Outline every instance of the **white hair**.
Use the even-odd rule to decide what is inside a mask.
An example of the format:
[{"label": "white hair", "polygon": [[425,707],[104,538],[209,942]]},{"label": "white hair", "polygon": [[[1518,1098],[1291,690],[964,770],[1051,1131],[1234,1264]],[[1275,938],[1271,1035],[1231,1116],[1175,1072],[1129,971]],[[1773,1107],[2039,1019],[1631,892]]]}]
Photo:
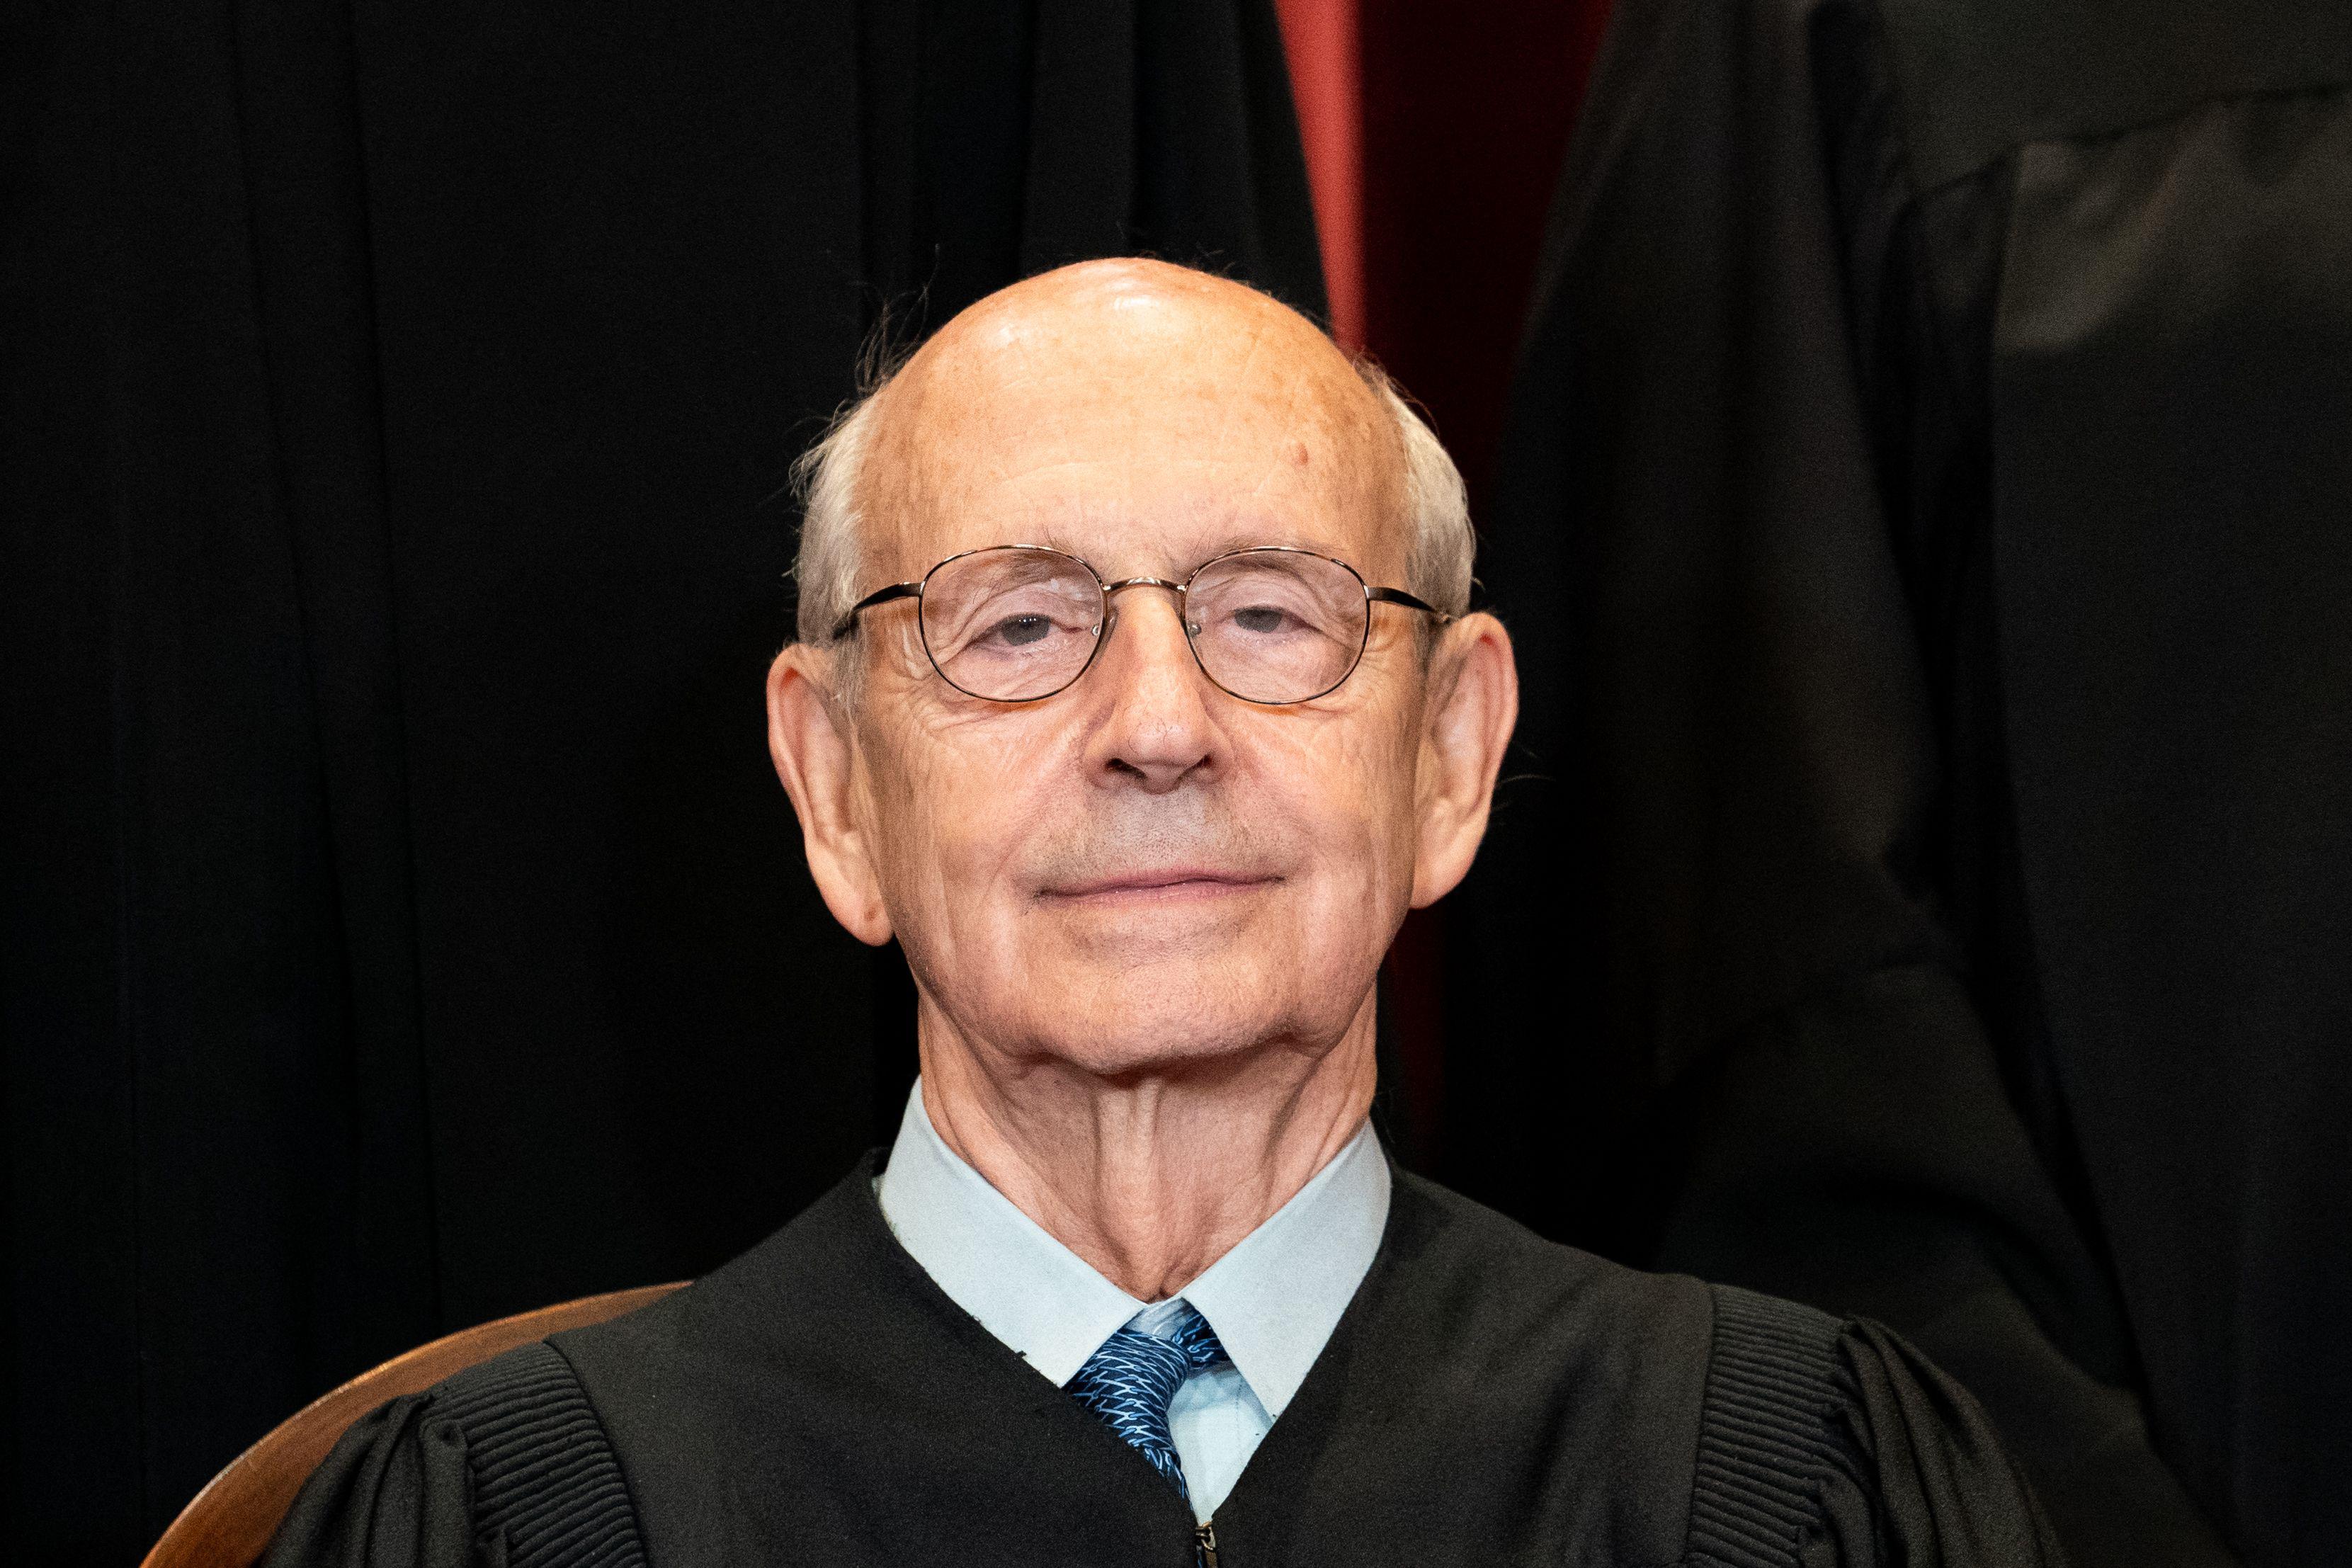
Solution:
[{"label": "white hair", "polygon": [[1359,374],[1381,402],[1391,421],[1403,451],[1404,504],[1409,534],[1405,587],[1445,615],[1457,617],[1467,611],[1472,590],[1475,540],[1465,485],[1460,471],[1433,430],[1385,372],[1368,356],[1350,356]]},{"label": "white hair", "polygon": [[887,375],[838,413],[824,435],[793,463],[793,480],[803,501],[803,515],[793,573],[798,595],[797,631],[800,642],[822,647],[834,641],[836,626],[859,598],[863,555],[857,541],[863,516],[859,502],[860,481],[875,426],[878,395],[890,379]]},{"label": "white hair", "polygon": [[[862,583],[860,480],[875,428],[878,399],[895,372],[878,374],[865,391],[839,412],[824,435],[793,464],[793,480],[804,506],[794,574],[798,590],[797,632],[801,642],[824,647],[835,640],[835,628],[862,595],[882,585]],[[1432,428],[1382,370],[1367,357],[1351,356],[1358,374],[1385,408],[1400,441],[1404,472],[1403,500],[1410,532],[1404,587],[1450,616],[1465,613],[1470,597],[1475,541],[1464,479]]]}]

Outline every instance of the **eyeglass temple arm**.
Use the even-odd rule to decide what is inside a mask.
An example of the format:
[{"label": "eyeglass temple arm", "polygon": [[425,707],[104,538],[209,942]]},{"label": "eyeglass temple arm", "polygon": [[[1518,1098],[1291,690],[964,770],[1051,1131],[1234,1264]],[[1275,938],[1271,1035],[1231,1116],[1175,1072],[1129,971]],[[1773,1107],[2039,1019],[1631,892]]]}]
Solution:
[{"label": "eyeglass temple arm", "polygon": [[882,604],[903,598],[919,596],[923,584],[919,581],[891,584],[866,596],[849,608],[831,630],[831,640],[838,640],[850,633],[863,611]]},{"label": "eyeglass temple arm", "polygon": [[1427,613],[1442,624],[1452,621],[1455,617],[1422,599],[1403,590],[1387,587],[1367,587],[1368,599],[1378,602],[1390,603]]}]

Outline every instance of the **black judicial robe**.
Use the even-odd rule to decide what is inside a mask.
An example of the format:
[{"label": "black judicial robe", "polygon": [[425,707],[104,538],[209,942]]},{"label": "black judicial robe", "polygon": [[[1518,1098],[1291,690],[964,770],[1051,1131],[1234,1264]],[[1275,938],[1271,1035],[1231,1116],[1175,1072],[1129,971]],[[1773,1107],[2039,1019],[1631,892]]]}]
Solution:
[{"label": "black judicial robe", "polygon": [[[1326,1349],[1212,1522],[1218,1568],[1316,1563],[1820,1568],[2029,1568],[2059,1562],[2030,1496],[1967,1395],[1886,1331],[1748,1292],[1631,1271],[1549,1242],[1432,1184],[1400,1173],[1381,1251]],[[541,1568],[582,1563],[730,1568],[757,1563],[1196,1564],[1192,1510],[1139,1456],[945,1297],[890,1235],[874,1193],[871,1157],[819,1204],[742,1258],[635,1315],[530,1346],[363,1417],[310,1481],[265,1561],[266,1568]]]},{"label": "black judicial robe", "polygon": [[[1481,569],[1522,654],[1525,755],[1500,802],[1455,959],[1470,1052],[1449,1066],[1449,1093],[1499,1158],[1464,1176],[1475,1193],[1525,1192],[1590,1142],[1601,1202],[1651,1205],[1651,1258],[1892,1324],[1983,1399],[2079,1563],[2218,1563],[2228,1547],[2269,1568],[2352,1560],[2352,7],[2338,0],[1624,0],[1563,178]],[[1591,1106],[1589,1141],[1511,1107]]]},{"label": "black judicial robe", "polygon": [[824,912],[764,752],[761,675],[793,626],[787,465],[851,387],[863,338],[886,309],[904,336],[1033,269],[1138,248],[1225,269],[1315,310],[1321,283],[1278,35],[1268,0],[63,0],[0,7],[0,1538],[31,1561],[128,1563],[217,1468],[312,1395],[436,1332],[593,1290],[705,1272],[813,1199],[898,1115],[913,1070],[912,999],[898,956],[858,948]]}]

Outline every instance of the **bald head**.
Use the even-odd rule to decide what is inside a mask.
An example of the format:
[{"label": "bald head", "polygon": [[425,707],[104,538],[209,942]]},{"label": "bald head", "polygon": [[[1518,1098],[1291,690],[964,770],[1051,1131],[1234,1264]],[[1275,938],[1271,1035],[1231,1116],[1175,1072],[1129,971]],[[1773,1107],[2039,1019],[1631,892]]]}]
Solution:
[{"label": "bald head", "polygon": [[[1225,509],[1237,536],[1248,533],[1250,497],[1267,487],[1314,491],[1316,510],[1345,526],[1336,552],[1456,614],[1466,603],[1472,540],[1459,477],[1433,437],[1374,366],[1354,363],[1305,317],[1246,286],[1158,261],[1114,258],[1069,266],[1004,289],[962,311],[843,419],[803,463],[807,508],[798,566],[801,639],[821,644],[856,597],[886,582],[912,579],[955,549],[1005,542],[1047,542],[1066,492],[1055,475],[1087,468],[1088,503],[1164,516],[1186,538],[1213,534]],[[1171,494],[1164,466],[1129,460],[1149,452],[1219,468],[1214,485]],[[1194,563],[1169,560],[1152,569],[1180,575]]]}]

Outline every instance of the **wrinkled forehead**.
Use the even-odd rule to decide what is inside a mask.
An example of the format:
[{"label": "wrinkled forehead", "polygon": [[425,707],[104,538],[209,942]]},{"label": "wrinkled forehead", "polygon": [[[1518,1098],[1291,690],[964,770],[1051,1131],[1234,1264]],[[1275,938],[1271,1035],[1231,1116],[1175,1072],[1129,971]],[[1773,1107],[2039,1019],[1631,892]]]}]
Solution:
[{"label": "wrinkled forehead", "polygon": [[941,332],[886,390],[866,479],[868,547],[892,556],[891,572],[907,576],[955,552],[1015,542],[1075,550],[1108,574],[1178,574],[1221,550],[1253,543],[1292,543],[1318,549],[1391,580],[1403,567],[1402,447],[1385,408],[1338,350],[1306,321],[1249,291],[1202,279],[1212,289],[1085,289],[1045,299],[985,301]]}]

